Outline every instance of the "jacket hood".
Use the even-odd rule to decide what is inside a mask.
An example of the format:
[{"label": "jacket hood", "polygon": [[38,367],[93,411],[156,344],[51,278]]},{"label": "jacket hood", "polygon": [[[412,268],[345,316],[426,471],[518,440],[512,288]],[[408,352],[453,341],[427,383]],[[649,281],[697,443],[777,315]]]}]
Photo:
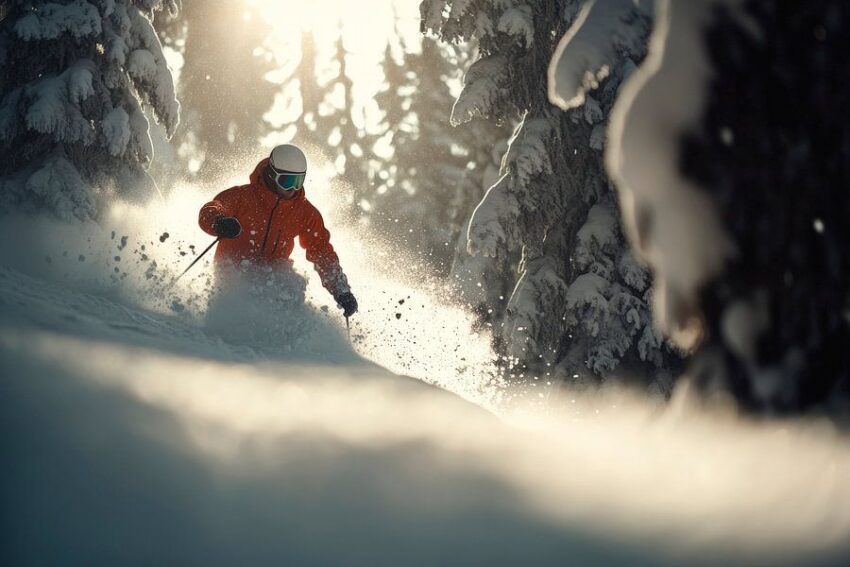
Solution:
[{"label": "jacket hood", "polygon": [[[268,167],[269,162],[269,158],[265,158],[259,162],[249,177],[251,185],[261,190],[270,192],[275,195],[279,195],[276,192],[268,188],[263,177],[265,169]],[[297,193],[295,197],[288,200],[291,202],[301,200],[305,198],[305,189],[303,188],[295,192]]]}]

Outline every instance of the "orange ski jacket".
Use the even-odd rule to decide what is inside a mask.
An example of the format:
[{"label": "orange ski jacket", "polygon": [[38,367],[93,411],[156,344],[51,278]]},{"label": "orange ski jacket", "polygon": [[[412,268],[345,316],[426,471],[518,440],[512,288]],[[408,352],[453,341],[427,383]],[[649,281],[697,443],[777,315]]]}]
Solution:
[{"label": "orange ski jacket", "polygon": [[238,266],[247,261],[255,265],[273,265],[287,261],[293,250],[296,236],[306,252],[306,257],[314,266],[320,277],[323,286],[335,297],[350,290],[346,277],[341,269],[338,256],[330,242],[330,235],[318,210],[307,200],[303,188],[293,199],[283,199],[267,188],[263,179],[263,173],[269,162],[265,159],[259,163],[251,175],[249,184],[233,187],[222,192],[201,208],[199,215],[199,226],[207,233],[215,236],[214,225],[217,220],[224,217],[235,217],[242,225],[242,233],[236,239],[223,239],[218,243],[215,258],[216,265],[228,261]]}]

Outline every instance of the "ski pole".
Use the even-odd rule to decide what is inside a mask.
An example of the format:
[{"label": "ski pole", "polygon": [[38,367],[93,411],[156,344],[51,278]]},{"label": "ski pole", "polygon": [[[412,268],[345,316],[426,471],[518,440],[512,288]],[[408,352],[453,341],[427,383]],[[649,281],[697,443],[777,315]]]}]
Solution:
[{"label": "ski pole", "polygon": [[187,267],[183,272],[172,280],[168,287],[169,288],[171,287],[184,275],[199,261],[200,261],[207,252],[211,249],[220,241],[221,237],[218,237]]},{"label": "ski pole", "polygon": [[345,317],[347,333],[349,344],[351,341],[351,335],[349,317],[347,316]]}]

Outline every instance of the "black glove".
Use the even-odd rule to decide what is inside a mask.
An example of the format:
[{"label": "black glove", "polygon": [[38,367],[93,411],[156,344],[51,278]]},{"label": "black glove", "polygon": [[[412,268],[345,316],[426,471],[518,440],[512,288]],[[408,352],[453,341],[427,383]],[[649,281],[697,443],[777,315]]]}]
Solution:
[{"label": "black glove", "polygon": [[213,230],[218,237],[226,239],[231,239],[236,238],[241,235],[242,229],[240,222],[234,217],[223,217],[216,220],[213,226]]},{"label": "black glove", "polygon": [[338,306],[344,310],[343,315],[347,318],[357,312],[358,308],[357,300],[351,292],[345,292],[335,298]]}]

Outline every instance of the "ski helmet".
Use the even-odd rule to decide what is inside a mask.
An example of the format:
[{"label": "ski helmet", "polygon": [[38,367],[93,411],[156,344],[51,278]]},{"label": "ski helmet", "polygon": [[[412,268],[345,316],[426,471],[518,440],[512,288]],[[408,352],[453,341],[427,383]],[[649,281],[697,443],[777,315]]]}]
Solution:
[{"label": "ski helmet", "polygon": [[302,189],[306,175],[307,163],[304,153],[296,146],[289,144],[285,144],[275,147],[269,158],[269,167],[267,173],[269,180],[273,182],[277,190],[287,192]]},{"label": "ski helmet", "polygon": [[307,161],[304,152],[294,145],[288,144],[276,146],[270,155],[270,163],[275,170],[283,172],[296,173],[306,173],[307,169]]}]

